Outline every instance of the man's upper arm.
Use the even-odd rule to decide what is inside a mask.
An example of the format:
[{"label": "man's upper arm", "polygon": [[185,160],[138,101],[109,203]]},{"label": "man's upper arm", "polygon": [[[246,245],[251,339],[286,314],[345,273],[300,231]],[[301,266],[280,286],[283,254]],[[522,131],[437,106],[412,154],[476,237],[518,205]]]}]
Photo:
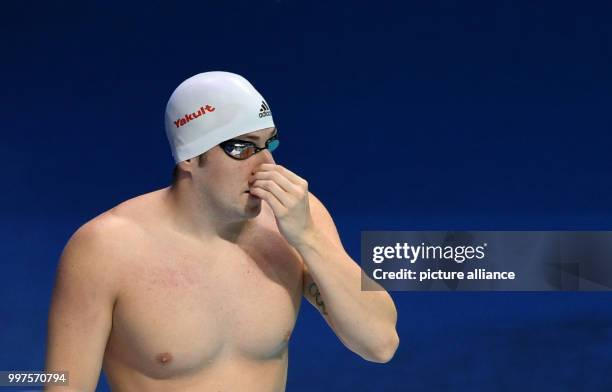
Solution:
[{"label": "man's upper arm", "polygon": [[83,226],[72,236],[61,255],[51,302],[48,324],[48,333],[46,363],[46,370],[67,370],[69,374],[69,388],[57,390],[94,391],[99,378],[106,345],[112,325],[112,315],[117,285],[112,265],[113,241],[107,237],[110,222],[94,220]]}]

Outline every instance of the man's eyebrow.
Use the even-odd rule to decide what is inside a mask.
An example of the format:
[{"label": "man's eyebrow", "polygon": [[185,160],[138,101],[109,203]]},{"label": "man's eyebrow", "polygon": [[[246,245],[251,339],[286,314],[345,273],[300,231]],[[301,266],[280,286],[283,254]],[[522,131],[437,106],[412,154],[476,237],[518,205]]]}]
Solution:
[{"label": "man's eyebrow", "polygon": [[[244,136],[240,138],[243,139],[258,141],[261,138],[258,136]],[[270,136],[266,138],[266,140],[272,137],[278,133],[277,129],[274,129],[274,130]]]}]

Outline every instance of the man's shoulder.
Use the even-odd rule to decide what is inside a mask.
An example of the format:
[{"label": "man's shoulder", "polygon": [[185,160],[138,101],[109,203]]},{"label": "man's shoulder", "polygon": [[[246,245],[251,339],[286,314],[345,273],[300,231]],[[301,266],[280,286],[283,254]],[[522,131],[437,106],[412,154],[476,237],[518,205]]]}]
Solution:
[{"label": "man's shoulder", "polygon": [[139,242],[146,234],[144,218],[150,197],[148,193],[127,200],[102,213],[83,224],[76,230],[67,242],[64,252],[72,253],[76,252],[90,256],[112,256],[116,258],[129,253],[127,249],[136,247]]},{"label": "man's shoulder", "polygon": [[138,229],[135,223],[125,217],[116,214],[112,209],[99,215],[80,226],[72,235],[66,244],[63,255],[69,255],[76,254],[89,257],[100,256],[121,248],[124,243],[129,240],[134,231]]},{"label": "man's shoulder", "polygon": [[127,240],[127,236],[141,234],[147,223],[147,219],[157,209],[157,205],[159,205],[163,190],[158,190],[130,198],[120,203],[90,220],[81,226],[75,233],[77,236],[89,241],[102,238],[107,239],[120,239]]},{"label": "man's shoulder", "polygon": [[75,231],[75,235],[82,239],[90,241],[94,240],[98,240],[106,238],[113,239],[122,237],[137,229],[138,227],[137,223],[130,217],[121,213],[115,207],[103,213],[86,222]]}]

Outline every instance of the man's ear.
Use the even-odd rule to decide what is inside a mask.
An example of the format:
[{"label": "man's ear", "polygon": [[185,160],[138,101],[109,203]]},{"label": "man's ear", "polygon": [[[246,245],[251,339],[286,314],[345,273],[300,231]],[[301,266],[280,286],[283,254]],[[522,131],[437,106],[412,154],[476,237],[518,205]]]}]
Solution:
[{"label": "man's ear", "polygon": [[179,166],[181,170],[191,173],[191,172],[198,167],[202,167],[206,163],[207,157],[207,155],[208,154],[204,153],[197,156],[178,163],[177,166]]},{"label": "man's ear", "polygon": [[197,168],[198,157],[194,157],[180,162],[176,165],[178,166],[180,171],[191,173],[196,166]]}]

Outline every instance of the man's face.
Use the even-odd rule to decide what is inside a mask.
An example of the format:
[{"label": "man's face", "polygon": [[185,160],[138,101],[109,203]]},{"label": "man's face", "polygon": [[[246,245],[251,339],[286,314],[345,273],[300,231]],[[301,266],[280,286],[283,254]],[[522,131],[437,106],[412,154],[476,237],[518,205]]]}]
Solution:
[{"label": "man's face", "polygon": [[[243,160],[237,160],[227,155],[220,146],[216,146],[207,152],[205,162],[198,166],[196,161],[192,170],[192,178],[197,192],[199,192],[206,205],[211,207],[211,213],[217,214],[218,218],[234,220],[242,220],[255,217],[260,213],[262,200],[249,193],[249,179],[256,167],[263,163],[275,163],[271,153],[266,149],[259,152]],[[260,148],[265,146],[265,142],[275,133],[275,128],[266,128],[260,130],[235,137],[235,139],[252,142]]]}]

